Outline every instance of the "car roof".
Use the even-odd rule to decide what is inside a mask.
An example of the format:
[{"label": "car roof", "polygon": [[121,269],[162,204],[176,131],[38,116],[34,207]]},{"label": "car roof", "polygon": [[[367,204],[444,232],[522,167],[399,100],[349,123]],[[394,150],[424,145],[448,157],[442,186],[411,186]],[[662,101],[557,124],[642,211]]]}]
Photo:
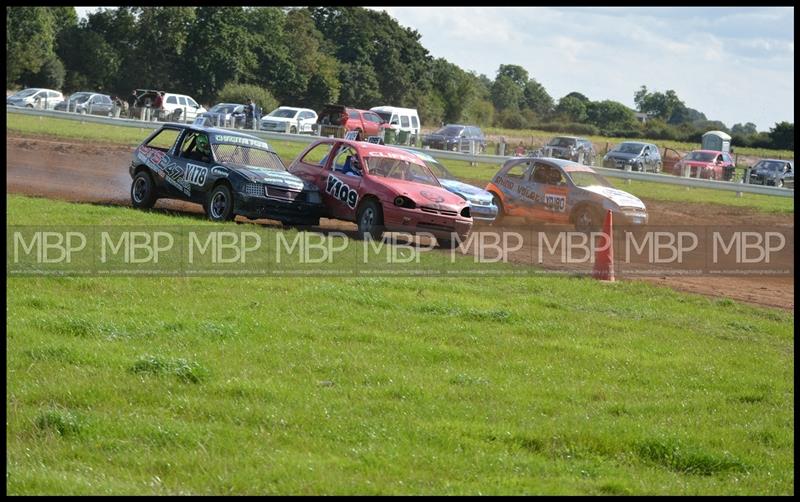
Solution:
[{"label": "car roof", "polygon": [[[203,132],[220,135],[233,136],[255,140],[262,142],[268,145],[267,141],[256,136],[226,129],[211,127],[201,126],[193,124],[187,124],[171,122],[167,122],[162,127],[171,126],[175,128],[192,130],[198,132]],[[270,146],[269,150],[273,150]]]},{"label": "car roof", "polygon": [[719,154],[720,153],[726,153],[718,150],[709,150],[701,149],[699,150],[694,150],[690,153],[698,152],[709,153]]},{"label": "car roof", "polygon": [[424,165],[424,161],[416,155],[406,150],[396,147],[359,141],[347,140],[338,138],[334,140],[348,145],[354,148],[363,156],[373,156],[380,157],[379,153],[390,153],[406,160],[412,161],[417,164]]},{"label": "car roof", "polygon": [[518,160],[522,159],[527,160],[547,163],[560,168],[566,172],[575,172],[580,171],[596,173],[596,171],[589,166],[582,165],[569,160],[561,159],[550,157],[514,157],[508,160]]}]

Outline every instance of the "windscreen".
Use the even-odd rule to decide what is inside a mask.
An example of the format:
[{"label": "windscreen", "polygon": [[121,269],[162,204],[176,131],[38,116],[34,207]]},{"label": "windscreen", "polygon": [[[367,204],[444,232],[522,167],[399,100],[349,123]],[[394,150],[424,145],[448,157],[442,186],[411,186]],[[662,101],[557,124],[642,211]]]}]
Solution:
[{"label": "windscreen", "polygon": [[268,116],[272,117],[283,118],[294,118],[297,112],[296,110],[281,109],[277,109],[270,112]]},{"label": "windscreen", "polygon": [[391,119],[391,115],[393,115],[389,112],[381,111],[375,111],[383,120],[385,122],[389,123]]},{"label": "windscreen", "polygon": [[783,171],[785,165],[783,162],[767,161],[763,161],[758,163],[755,167],[755,169],[762,169],[771,171],[775,172],[779,172]]},{"label": "windscreen", "polygon": [[446,126],[441,128],[434,133],[435,134],[449,137],[458,136],[464,128],[456,126]]},{"label": "windscreen", "polygon": [[219,162],[232,167],[243,167],[281,171],[287,170],[278,155],[271,151],[242,145],[224,144],[213,144],[212,147],[214,151],[215,159]]},{"label": "windscreen", "polygon": [[562,138],[558,137],[551,140],[548,144],[549,146],[564,147],[569,147],[575,145],[575,140],[567,138]]},{"label": "windscreen", "polygon": [[606,180],[596,173],[585,171],[574,171],[568,173],[574,184],[579,187],[600,186],[608,187],[611,186]]},{"label": "windscreen", "polygon": [[709,162],[713,160],[717,155],[716,153],[695,151],[688,154],[686,158],[688,160],[696,161]]},{"label": "windscreen", "polygon": [[79,93],[75,93],[70,96],[69,101],[72,102],[83,102],[87,100],[88,100],[92,93],[80,92]]},{"label": "windscreen", "polygon": [[639,143],[622,143],[615,148],[614,151],[622,153],[633,154],[639,154],[645,146]]},{"label": "windscreen", "polygon": [[30,96],[38,92],[38,89],[33,88],[35,89],[26,89],[21,91],[14,95],[15,97],[19,97],[21,98]]},{"label": "windscreen", "polygon": [[368,171],[370,175],[419,183],[435,186],[440,186],[437,180],[428,169],[421,165],[400,159],[381,157],[369,157],[366,159]]}]

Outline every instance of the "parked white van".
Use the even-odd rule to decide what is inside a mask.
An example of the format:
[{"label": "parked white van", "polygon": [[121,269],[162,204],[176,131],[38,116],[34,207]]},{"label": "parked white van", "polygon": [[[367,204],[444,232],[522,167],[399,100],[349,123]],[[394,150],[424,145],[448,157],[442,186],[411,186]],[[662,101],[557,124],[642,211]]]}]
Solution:
[{"label": "parked white van", "polygon": [[[197,115],[207,112],[205,108],[197,103],[194,99],[187,95],[168,93],[164,93],[162,106],[164,110],[163,114],[166,120],[177,120],[184,121],[183,113],[185,113],[187,122],[193,121]],[[180,109],[181,113],[178,118],[175,111]]]},{"label": "parked white van", "polygon": [[397,132],[404,131],[408,132],[412,138],[418,137],[420,133],[420,120],[416,109],[403,108],[388,106],[379,106],[369,109],[376,113],[389,124],[389,127]]}]

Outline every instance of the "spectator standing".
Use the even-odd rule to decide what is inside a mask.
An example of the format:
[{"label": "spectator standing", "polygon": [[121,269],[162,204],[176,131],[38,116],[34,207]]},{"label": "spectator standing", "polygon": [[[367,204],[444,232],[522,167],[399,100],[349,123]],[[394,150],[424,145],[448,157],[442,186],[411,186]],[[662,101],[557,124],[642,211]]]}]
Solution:
[{"label": "spectator standing", "polygon": [[246,108],[245,106],[245,111],[247,118],[246,120],[252,125],[246,127],[253,129],[257,129],[257,125],[261,115],[260,109],[257,105],[252,98],[248,98]]},{"label": "spectator standing", "polygon": [[135,90],[134,89],[128,97],[127,96],[127,101],[129,112],[129,117],[133,119],[134,109],[136,108],[137,104],[137,98]]},{"label": "spectator standing", "polygon": [[153,103],[152,107],[155,113],[154,117],[156,121],[162,120],[163,104],[163,98],[165,93],[162,91],[157,93]]}]

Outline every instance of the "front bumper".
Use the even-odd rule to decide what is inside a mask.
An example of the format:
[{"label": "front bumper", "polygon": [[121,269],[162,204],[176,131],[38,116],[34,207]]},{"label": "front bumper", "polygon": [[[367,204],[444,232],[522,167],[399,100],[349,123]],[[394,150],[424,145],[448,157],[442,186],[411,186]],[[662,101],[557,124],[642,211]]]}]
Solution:
[{"label": "front bumper", "polygon": [[438,238],[451,239],[453,234],[457,234],[461,240],[465,240],[473,225],[473,218],[465,218],[459,215],[451,215],[435,214],[423,211],[417,208],[413,209],[406,209],[391,205],[384,204],[384,226],[388,232],[429,233]]},{"label": "front bumper", "polygon": [[627,225],[647,225],[649,218],[647,212],[621,211],[612,211],[614,224]]},{"label": "front bumper", "polygon": [[254,196],[237,191],[235,201],[234,212],[250,219],[266,218],[290,223],[305,224],[317,224],[324,211],[323,203],[315,204],[297,200],[293,201]]},{"label": "front bumper", "polygon": [[498,208],[494,205],[489,205],[488,206],[471,204],[470,211],[473,221],[479,221],[489,223],[493,222],[496,218],[498,213]]}]

